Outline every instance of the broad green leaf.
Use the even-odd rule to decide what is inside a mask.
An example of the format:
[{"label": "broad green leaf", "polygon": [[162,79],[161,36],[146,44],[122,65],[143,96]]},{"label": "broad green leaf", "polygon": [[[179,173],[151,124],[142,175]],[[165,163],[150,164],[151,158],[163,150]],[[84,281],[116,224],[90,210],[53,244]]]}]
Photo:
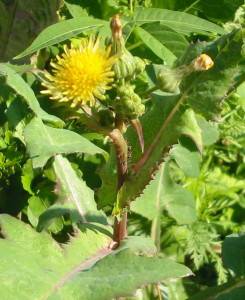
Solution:
[{"label": "broad green leaf", "polygon": [[193,177],[198,177],[200,172],[200,162],[201,158],[199,153],[196,151],[191,151],[185,147],[181,146],[183,145],[178,144],[173,147],[170,152],[170,157],[174,159],[179,167],[185,174],[186,176]]},{"label": "broad green leaf", "polygon": [[36,115],[37,116],[42,119],[50,122],[55,123],[60,126],[63,124],[63,121],[56,117],[47,113],[41,108],[37,99],[33,91],[30,87],[18,73],[8,64],[0,63],[0,75],[5,76],[6,80],[6,84],[10,86],[15,92],[24,98],[28,105],[31,109]]},{"label": "broad green leaf", "polygon": [[154,180],[153,179],[146,188],[141,196],[137,198],[135,202],[133,202],[131,206],[131,210],[151,220],[161,215],[163,210],[167,210],[170,215],[180,224],[188,224],[193,223],[196,219],[195,201],[192,194],[178,185],[173,182],[169,174],[169,168],[168,163],[161,166]]},{"label": "broad green leaf", "polygon": [[[138,256],[132,255],[130,251],[123,251],[116,255],[109,256],[104,259],[87,272],[82,272],[73,280],[67,281],[67,283],[62,287],[57,288],[54,294],[54,298],[52,297],[49,299],[61,299],[63,297],[70,300],[75,299],[76,295],[80,293],[80,299],[93,300],[105,300],[112,299],[118,296],[127,296],[132,295],[135,290],[143,285],[156,282],[173,277],[182,277],[191,274],[189,269],[173,262],[165,258],[159,258]],[[82,285],[84,288],[80,289]]]},{"label": "broad green leaf", "polygon": [[205,120],[206,119],[201,116],[198,116],[197,119],[198,124],[201,129],[202,135],[203,144],[206,146],[208,146],[214,144],[219,138],[219,132],[216,124],[212,124],[212,123]]},{"label": "broad green leaf", "polygon": [[7,61],[12,58],[21,51],[23,51],[44,28],[58,21],[58,11],[62,3],[62,0],[54,0],[50,1],[44,0],[14,0],[12,1],[1,1],[0,4],[0,53],[0,61]]},{"label": "broad green leaf", "polygon": [[50,157],[54,156],[59,153],[85,153],[93,155],[98,154],[106,154],[103,150],[96,146],[88,140],[76,133],[65,129],[59,129],[51,127],[44,125],[40,118],[33,118],[31,122],[27,125],[24,131],[25,140],[27,145],[28,150],[33,163],[33,167],[36,168],[43,167],[46,163]]},{"label": "broad green leaf", "polygon": [[221,27],[213,23],[187,13],[177,11],[173,11],[165,9],[151,8],[138,8],[135,12],[133,19],[134,22],[141,24],[152,22],[160,22],[164,25],[169,27],[177,32],[184,34],[189,34],[193,32],[204,34],[214,33],[223,34],[226,32]]},{"label": "broad green leaf", "polygon": [[18,300],[47,299],[63,299],[72,300],[76,299],[97,300],[106,300],[118,297],[130,295],[138,288],[146,284],[158,282],[162,280],[187,276],[192,274],[188,268],[165,258],[138,256],[131,250],[115,251],[114,255],[108,255],[113,253],[108,247],[110,240],[108,236],[102,234],[100,230],[95,228],[84,227],[83,231],[76,231],[70,242],[61,248],[48,234],[35,232],[30,226],[8,215],[0,215],[1,233],[5,239],[0,238],[0,253],[1,257],[0,266],[1,282],[0,280],[1,299],[15,300],[18,290]]},{"label": "broad green leaf", "polygon": [[169,152],[169,147],[176,143],[183,134],[189,136],[196,144],[200,152],[202,148],[202,142],[201,131],[193,114],[192,108],[196,112],[210,118],[214,117],[221,108],[221,105],[227,95],[241,83],[245,76],[245,72],[242,61],[241,49],[243,45],[243,30],[237,30],[220,38],[216,41],[207,45],[205,44],[199,44],[195,47],[191,47],[189,52],[179,61],[179,65],[188,64],[202,52],[207,53],[211,56],[214,61],[214,67],[209,70],[204,72],[194,73],[182,81],[179,94],[170,96],[153,94],[152,101],[152,105],[149,111],[142,116],[141,121],[144,133],[145,147],[145,152],[142,157],[140,149],[136,141],[135,134],[130,128],[127,133],[127,140],[132,149],[132,157],[131,162],[133,169],[129,175],[120,191],[118,198],[119,207],[122,207],[140,195],[156,170],[163,158]]},{"label": "broad green leaf", "polygon": [[172,65],[175,60],[176,60],[176,56],[166,47],[157,39],[147,31],[140,27],[136,27],[134,31],[135,33],[149,49],[151,49],[154,54],[155,54],[165,62],[169,65]]},{"label": "broad green leaf", "polygon": [[116,249],[116,251],[120,251],[125,249],[129,249],[133,251],[135,254],[142,255],[152,256],[157,254],[157,249],[152,239],[148,237],[140,236],[127,236],[123,241],[122,240],[118,249]]},{"label": "broad green leaf", "polygon": [[185,51],[188,46],[188,42],[185,38],[184,36],[173,30],[169,27],[164,25],[159,22],[152,22],[154,23],[149,23],[142,26],[143,29],[149,33],[165,46],[168,49],[177,57],[179,57],[184,54]]},{"label": "broad green leaf", "polygon": [[17,56],[14,58],[17,59],[22,58],[35,52],[46,47],[48,47],[58,43],[62,42],[88,30],[95,29],[102,26],[108,26],[108,22],[102,20],[98,20],[90,17],[75,18],[69,20],[65,20],[50,26],[43,30],[37,37],[29,47]]},{"label": "broad green leaf", "polygon": [[190,224],[197,220],[197,216],[195,206],[195,200],[193,194],[180,186],[175,184],[172,180],[169,173],[168,164],[165,168],[164,176],[163,181],[164,179],[165,192],[165,196],[163,199],[163,205],[171,216],[180,224]]}]

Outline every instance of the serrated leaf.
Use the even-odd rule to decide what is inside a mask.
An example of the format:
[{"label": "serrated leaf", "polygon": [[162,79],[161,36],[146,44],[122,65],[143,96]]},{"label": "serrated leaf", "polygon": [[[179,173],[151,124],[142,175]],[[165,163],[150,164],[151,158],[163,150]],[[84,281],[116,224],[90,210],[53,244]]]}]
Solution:
[{"label": "serrated leaf", "polygon": [[102,20],[98,20],[91,17],[82,17],[78,18],[74,18],[69,20],[65,20],[55,24],[48,27],[42,31],[28,48],[14,58],[17,59],[24,57],[44,48],[62,42],[75,36],[85,31],[98,28],[99,27],[108,25],[108,22]]},{"label": "serrated leaf", "polygon": [[26,48],[38,34],[44,28],[54,23],[58,20],[58,16],[57,12],[62,4],[62,0],[54,0],[50,1],[44,0],[35,1],[31,0],[15,0],[11,1],[0,1],[0,38],[1,42],[0,47],[0,61],[6,61],[14,57],[18,53]]},{"label": "serrated leaf", "polygon": [[74,132],[64,129],[59,129],[51,127],[44,125],[42,121],[38,118],[33,118],[31,122],[27,125],[24,131],[25,140],[27,145],[28,150],[33,163],[33,168],[39,168],[45,165],[49,158],[59,153],[85,153],[93,155],[97,154],[101,154],[105,155],[106,153],[101,149],[80,135]]},{"label": "serrated leaf", "polygon": [[0,286],[2,299],[16,300],[16,288],[18,292],[18,300],[47,299],[67,299],[106,300],[131,294],[138,288],[148,283],[158,282],[165,279],[188,276],[192,274],[188,268],[165,258],[138,256],[129,250],[122,250],[112,255],[113,251],[108,248],[110,238],[94,228],[90,230],[84,226],[83,232],[77,231],[75,236],[62,248],[46,233],[37,233],[28,225],[8,215],[0,215],[1,232],[5,239],[0,238],[0,253],[1,257],[0,266],[1,277]]},{"label": "serrated leaf", "polygon": [[6,79],[6,84],[10,86],[15,92],[24,98],[28,105],[31,109],[36,115],[37,116],[42,119],[56,124],[60,126],[64,125],[63,124],[63,121],[58,118],[58,117],[51,115],[46,112],[41,108],[37,99],[33,91],[30,87],[18,73],[13,69],[12,68],[10,64],[0,63],[0,75],[4,76]]},{"label": "serrated leaf", "polygon": [[165,25],[171,28],[177,32],[184,34],[189,34],[193,32],[204,34],[209,34],[207,33],[214,32],[220,34],[224,34],[225,32],[223,28],[213,23],[187,13],[183,12],[167,10],[168,9],[148,8],[137,8],[133,17],[134,22],[141,24],[145,23],[154,22],[160,22]]},{"label": "serrated leaf", "polygon": [[134,31],[135,33],[149,49],[161,59],[169,65],[172,65],[175,60],[176,60],[176,56],[166,47],[152,35],[141,27],[136,27]]},{"label": "serrated leaf", "polygon": [[[61,299],[61,297],[72,300],[80,292],[80,299],[93,300],[106,300],[121,296],[131,296],[135,290],[143,285],[156,282],[173,277],[182,277],[191,274],[190,269],[175,263],[168,259],[164,258],[158,258],[138,256],[133,255],[130,251],[125,250],[115,255],[107,257],[97,264],[89,272],[81,272],[76,278],[57,290],[52,299]],[[106,285],[104,280],[101,281],[101,277],[107,280]],[[84,288],[85,289],[81,289],[81,283]],[[95,285],[97,289],[93,289]]]},{"label": "serrated leaf", "polygon": [[[150,111],[141,118],[141,122],[143,126],[144,137],[146,148],[147,149],[145,155],[150,148],[151,154],[145,162],[144,162],[142,167],[137,165],[135,166],[141,170],[129,177],[121,191],[123,193],[119,196],[127,202],[134,199],[141,194],[142,191],[151,179],[152,175],[156,170],[162,159],[165,151],[169,151],[169,146],[176,143],[178,139],[181,135],[185,135],[192,139],[198,149],[202,149],[201,131],[197,124],[193,111],[189,109],[184,110],[180,109],[176,111],[174,117],[172,114],[173,110],[178,108],[179,95],[165,96],[154,95],[153,100],[153,105]],[[141,158],[141,154],[132,131],[128,131],[127,137],[133,150],[132,157],[132,162],[139,162]]]},{"label": "serrated leaf", "polygon": [[151,220],[162,214],[163,209],[167,210],[170,215],[180,224],[188,224],[193,223],[196,219],[196,214],[195,203],[193,195],[189,192],[173,182],[169,174],[169,168],[168,163],[166,163],[160,167],[160,169],[156,175],[155,179],[151,181],[144,191],[142,195],[136,199],[136,201],[132,203],[131,210]]},{"label": "serrated leaf", "polygon": [[227,95],[237,86],[238,86],[245,76],[245,71],[242,62],[241,50],[243,43],[243,30],[238,30],[226,35],[216,41],[208,45],[194,47],[196,51],[192,51],[183,57],[181,65],[190,63],[201,52],[208,53],[214,61],[214,70],[211,69],[205,72],[194,73],[186,78],[180,87],[180,94],[170,96],[153,94],[152,100],[153,104],[148,112],[144,114],[140,120],[143,128],[145,144],[145,151],[142,156],[135,140],[135,136],[132,130],[128,130],[127,135],[128,142],[133,151],[131,162],[133,166],[132,174],[130,173],[123,186],[118,197],[118,207],[123,207],[140,195],[156,170],[158,166],[168,152],[171,145],[176,144],[181,135],[188,135],[195,143],[201,152],[202,142],[201,131],[192,110],[210,118],[214,116],[220,108],[222,102]]},{"label": "serrated leaf", "polygon": [[223,36],[214,42],[209,44],[197,44],[194,51],[193,47],[190,48],[189,55],[186,51],[187,56],[184,55],[181,64],[189,64],[194,58],[202,53],[208,54],[214,62],[214,66],[206,72],[193,73],[183,81],[182,91],[189,89],[188,96],[188,102],[195,112],[199,113],[207,119],[213,119],[221,110],[222,101],[226,99],[227,95],[236,89],[245,79],[245,70],[243,62],[244,60],[242,53],[243,42],[245,30],[235,30],[231,33]]}]

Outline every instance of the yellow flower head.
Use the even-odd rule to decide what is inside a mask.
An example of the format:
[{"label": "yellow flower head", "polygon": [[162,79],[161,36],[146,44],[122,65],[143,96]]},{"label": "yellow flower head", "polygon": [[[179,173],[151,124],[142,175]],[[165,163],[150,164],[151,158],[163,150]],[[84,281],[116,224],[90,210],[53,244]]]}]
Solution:
[{"label": "yellow flower head", "polygon": [[91,39],[82,39],[79,44],[75,46],[71,45],[71,47],[64,46],[64,53],[60,56],[56,56],[57,62],[51,62],[51,66],[53,67],[52,74],[45,72],[45,78],[42,84],[46,89],[40,92],[42,93],[51,95],[50,98],[61,102],[71,101],[71,107],[80,106],[85,104],[94,105],[97,98],[98,99],[102,100],[106,97],[104,95],[107,90],[111,88],[111,84],[113,80],[114,73],[111,69],[115,61],[115,56],[110,56],[110,48],[101,48],[99,39],[89,38]]}]

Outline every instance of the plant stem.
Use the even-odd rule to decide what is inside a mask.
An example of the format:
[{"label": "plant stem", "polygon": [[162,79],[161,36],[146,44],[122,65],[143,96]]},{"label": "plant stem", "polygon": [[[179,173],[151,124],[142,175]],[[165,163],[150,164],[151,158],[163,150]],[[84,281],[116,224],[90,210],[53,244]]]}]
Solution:
[{"label": "plant stem", "polygon": [[125,210],[122,215],[120,220],[117,219],[117,217],[115,217],[114,224],[113,239],[117,244],[118,247],[120,245],[120,241],[124,239],[127,235],[127,213]]},{"label": "plant stem", "polygon": [[[124,124],[124,123],[120,118],[116,118],[116,128],[111,131],[109,135],[113,142],[115,147],[117,162],[117,167],[118,181],[117,190],[119,191],[124,182],[127,171],[128,149],[127,143],[126,142],[123,136]],[[124,239],[127,235],[127,210],[123,211],[120,217],[115,216],[114,224],[113,237],[113,241],[116,242],[114,248],[118,247],[120,245],[120,241]]]}]

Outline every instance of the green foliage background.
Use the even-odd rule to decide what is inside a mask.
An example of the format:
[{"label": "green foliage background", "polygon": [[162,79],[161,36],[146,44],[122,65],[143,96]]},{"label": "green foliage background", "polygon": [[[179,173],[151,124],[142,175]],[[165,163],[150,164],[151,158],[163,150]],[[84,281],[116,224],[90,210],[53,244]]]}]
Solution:
[{"label": "green foliage background", "polygon": [[[244,269],[245,195],[245,97],[244,36],[245,12],[244,1],[160,0],[128,1],[124,0],[8,1],[0,0],[0,234],[0,298],[4,300],[25,299],[114,299],[121,296],[127,299],[166,299],[173,300],[196,299],[245,299]],[[92,132],[87,128],[88,120],[81,110],[75,112],[55,104],[40,93],[40,81],[35,71],[49,68],[49,63],[60,51],[64,43],[75,36],[82,37],[98,31],[102,38],[109,35],[109,19],[116,13],[122,14],[127,49],[148,63],[146,70],[134,82],[138,94],[142,94],[156,82],[156,71],[163,65],[174,68],[187,64],[204,51],[214,59],[215,67],[207,72],[189,75],[181,82],[180,93],[154,93],[151,101],[146,103],[146,114],[141,118],[146,147],[150,145],[154,137],[175,107],[179,109],[158,139],[151,158],[136,177],[130,173],[120,193],[119,205],[133,199],[129,219],[129,238],[114,252],[106,246],[111,241],[112,229],[111,213],[115,202],[117,177],[114,151],[109,142],[98,132]],[[130,127],[125,136],[131,148],[130,167],[136,163],[141,153],[134,131]],[[153,180],[151,171],[157,169]]]}]

